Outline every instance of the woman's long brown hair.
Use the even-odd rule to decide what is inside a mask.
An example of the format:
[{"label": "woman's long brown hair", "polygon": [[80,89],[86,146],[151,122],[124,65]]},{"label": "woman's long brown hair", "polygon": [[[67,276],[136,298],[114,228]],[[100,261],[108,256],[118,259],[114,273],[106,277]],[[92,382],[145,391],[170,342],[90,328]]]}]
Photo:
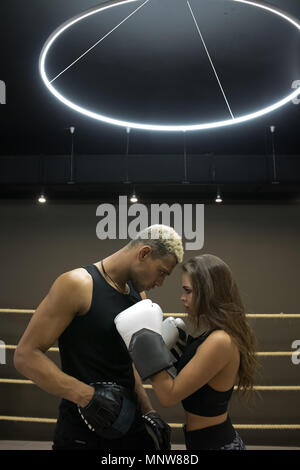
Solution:
[{"label": "woman's long brown hair", "polygon": [[228,333],[237,345],[240,353],[240,364],[238,372],[238,390],[243,391],[246,395],[253,390],[254,380],[254,376],[258,363],[256,356],[256,339],[247,321],[245,310],[236,282],[234,280],[230,269],[224,261],[217,257],[209,254],[205,254],[192,258],[184,263],[182,267],[183,271],[189,274],[193,291],[193,305],[191,318],[198,327],[202,318],[210,329],[221,329]]}]

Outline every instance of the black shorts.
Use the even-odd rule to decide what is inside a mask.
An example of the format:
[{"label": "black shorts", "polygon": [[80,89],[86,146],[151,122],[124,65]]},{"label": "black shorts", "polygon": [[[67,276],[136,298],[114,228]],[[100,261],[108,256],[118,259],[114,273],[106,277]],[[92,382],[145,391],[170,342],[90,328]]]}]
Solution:
[{"label": "black shorts", "polygon": [[136,415],[133,423],[127,434],[123,437],[119,439],[107,439],[97,436],[95,432],[91,431],[81,418],[76,407],[72,407],[68,410],[61,410],[56,425],[52,449],[57,451],[62,450],[94,450],[99,451],[122,450],[155,450],[154,442],[146,430],[142,416],[140,406],[137,406]]}]

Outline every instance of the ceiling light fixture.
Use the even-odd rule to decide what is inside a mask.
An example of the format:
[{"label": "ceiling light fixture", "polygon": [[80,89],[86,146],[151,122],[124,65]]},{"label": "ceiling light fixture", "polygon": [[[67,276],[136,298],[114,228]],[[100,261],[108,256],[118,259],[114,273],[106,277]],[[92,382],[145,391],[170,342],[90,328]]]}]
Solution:
[{"label": "ceiling light fixture", "polygon": [[130,199],[130,202],[135,203],[139,202],[138,201],[138,199],[135,193],[135,191],[134,191]]},{"label": "ceiling light fixture", "polygon": [[131,129],[129,128],[127,128],[126,131],[127,136],[126,143],[126,179],[125,184],[129,184],[130,183],[129,178],[129,142]]},{"label": "ceiling light fixture", "polygon": [[270,128],[272,139],[272,149],[273,167],[273,179],[272,184],[279,184],[279,182],[277,180],[276,162],[275,147],[274,138],[275,128],[276,130],[275,126],[271,125]]},{"label": "ceiling light fixture", "polygon": [[47,202],[45,195],[43,193],[39,196],[38,201],[39,203],[43,204]]},{"label": "ceiling light fixture", "polygon": [[220,192],[218,189],[217,195],[215,201],[217,203],[222,203],[223,201],[220,194]]},{"label": "ceiling light fixture", "polygon": [[74,126],[70,126],[69,129],[71,136],[71,145],[70,164],[70,179],[67,184],[74,184],[73,173],[74,175],[74,138],[75,128]]},{"label": "ceiling light fixture", "polygon": [[[73,102],[65,96],[60,93],[52,84],[59,75],[50,81],[46,72],[46,61],[48,53],[55,42],[61,35],[65,31],[80,21],[90,16],[110,8],[137,1],[139,0],[111,0],[84,12],[68,20],[55,30],[47,40],[40,54],[39,67],[41,76],[44,83],[50,92],[59,100],[67,106],[76,111],[90,118],[110,124],[129,128],[140,129],[150,131],[165,131],[169,132],[188,131],[193,131],[217,128],[238,124],[260,117],[273,111],[283,106],[291,101],[300,94],[300,87],[280,100],[264,108],[251,113],[225,120],[212,122],[186,125],[163,125],[124,121],[109,117],[85,108]],[[266,10],[273,14],[279,16],[300,30],[300,21],[287,13],[274,6],[271,6],[261,1],[239,0],[230,0],[232,1],[246,4]],[[136,9],[130,16],[147,3],[148,0]]]}]

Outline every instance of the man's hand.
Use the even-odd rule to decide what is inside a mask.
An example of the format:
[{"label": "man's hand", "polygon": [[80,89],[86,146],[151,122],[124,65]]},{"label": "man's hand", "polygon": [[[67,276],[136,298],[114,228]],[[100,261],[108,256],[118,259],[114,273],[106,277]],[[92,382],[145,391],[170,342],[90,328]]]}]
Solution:
[{"label": "man's hand", "polygon": [[83,408],[87,406],[90,401],[91,401],[94,394],[94,387],[84,384],[82,388],[81,395],[79,399],[77,404],[81,407]]},{"label": "man's hand", "polygon": [[108,439],[117,439],[123,437],[129,430],[134,420],[136,413],[136,398],[129,390],[115,383],[109,382],[98,382],[90,385],[93,390],[93,394],[92,398],[85,407],[78,406],[79,413],[89,429],[101,437]]}]

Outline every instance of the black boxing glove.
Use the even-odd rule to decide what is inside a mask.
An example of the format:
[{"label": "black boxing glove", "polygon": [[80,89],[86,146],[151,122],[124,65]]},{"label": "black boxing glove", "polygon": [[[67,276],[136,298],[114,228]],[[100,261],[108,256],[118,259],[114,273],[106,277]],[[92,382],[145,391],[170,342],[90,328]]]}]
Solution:
[{"label": "black boxing glove", "polygon": [[162,419],[155,411],[150,411],[142,416],[147,431],[152,438],[154,442],[156,449],[161,450],[171,450],[171,429],[169,425],[164,421]]},{"label": "black boxing glove", "polygon": [[136,405],[135,396],[128,389],[111,382],[99,382],[89,384],[95,388],[93,397],[86,407],[80,407],[78,404],[78,409],[81,416],[90,429],[98,435],[107,439],[115,439],[120,438],[127,433],[133,422],[136,412]]}]

